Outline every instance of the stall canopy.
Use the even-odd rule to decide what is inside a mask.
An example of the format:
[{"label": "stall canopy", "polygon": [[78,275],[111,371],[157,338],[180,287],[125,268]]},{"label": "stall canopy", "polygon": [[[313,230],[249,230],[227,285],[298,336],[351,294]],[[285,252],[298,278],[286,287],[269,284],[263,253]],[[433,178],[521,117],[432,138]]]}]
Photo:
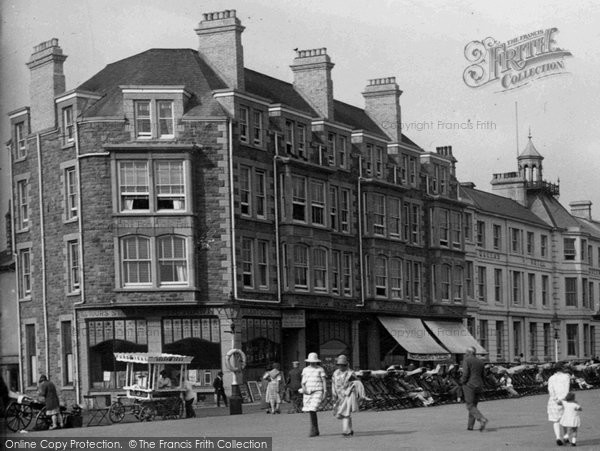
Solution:
[{"label": "stall canopy", "polygon": [[466,349],[469,347],[474,347],[477,354],[489,354],[476,340],[462,323],[457,322],[435,321],[424,321],[431,332],[449,351],[455,354],[464,354]]},{"label": "stall canopy", "polygon": [[379,320],[394,339],[409,353],[408,358],[415,360],[445,360],[451,358],[446,349],[439,345],[426,329],[420,319],[416,318],[390,317],[380,316]]}]

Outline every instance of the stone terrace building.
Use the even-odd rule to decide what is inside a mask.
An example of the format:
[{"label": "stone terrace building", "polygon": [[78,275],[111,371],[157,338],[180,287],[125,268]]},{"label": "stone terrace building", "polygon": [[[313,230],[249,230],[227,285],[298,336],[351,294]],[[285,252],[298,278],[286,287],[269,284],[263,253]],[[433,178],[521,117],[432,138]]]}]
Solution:
[{"label": "stone terrace building", "polygon": [[468,271],[465,246],[471,224],[464,213],[473,203],[459,199],[451,146],[427,152],[401,133],[400,90],[393,77],[371,80],[364,90],[364,109],[334,99],[331,73],[334,65],[325,49],[298,50],[292,65],[293,84],[245,68],[241,36],[244,29],[233,10],[205,14],[197,29],[199,49],[152,49],[109,65],[74,90],[66,91],[63,64],[66,58],[55,39],[38,45],[30,59],[32,104],[11,113],[14,228],[21,334],[22,381],[32,389],[40,373],[48,373],[62,390],[62,398],[78,398],[90,391],[116,390],[123,385],[124,369],[113,357],[115,351],[148,351],[191,355],[198,391],[209,391],[214,373],[224,367],[225,353],[233,346],[242,348],[247,356],[246,378],[260,377],[269,363],[302,360],[308,352],[317,351],[326,362],[344,351],[359,368],[375,368],[409,359],[431,361],[462,353],[467,344],[477,344],[462,325],[467,313]]}]

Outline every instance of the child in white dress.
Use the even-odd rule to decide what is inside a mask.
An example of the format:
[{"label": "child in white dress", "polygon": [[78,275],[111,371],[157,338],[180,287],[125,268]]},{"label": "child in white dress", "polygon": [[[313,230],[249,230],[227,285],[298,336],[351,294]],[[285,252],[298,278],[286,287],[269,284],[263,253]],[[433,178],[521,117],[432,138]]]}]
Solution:
[{"label": "child in white dress", "polygon": [[580,414],[582,408],[575,400],[575,395],[573,392],[569,392],[562,403],[564,411],[560,420],[560,425],[565,428],[566,435],[565,436],[572,446],[576,446],[577,434],[578,427],[581,425]]}]

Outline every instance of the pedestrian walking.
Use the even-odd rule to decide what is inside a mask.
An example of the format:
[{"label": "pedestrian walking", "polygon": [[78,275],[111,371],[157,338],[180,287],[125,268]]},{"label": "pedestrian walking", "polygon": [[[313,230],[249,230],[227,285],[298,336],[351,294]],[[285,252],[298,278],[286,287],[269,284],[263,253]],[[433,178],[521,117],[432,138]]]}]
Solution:
[{"label": "pedestrian walking", "polygon": [[563,402],[562,401],[564,411],[560,420],[560,424],[565,430],[565,437],[569,443],[573,446],[576,446],[577,436],[577,431],[581,424],[580,413],[582,410],[581,406],[575,401],[575,393],[569,392]]},{"label": "pedestrian walking", "polygon": [[473,430],[476,419],[480,424],[480,431],[484,430],[489,420],[484,417],[477,407],[483,387],[483,379],[484,365],[483,361],[476,357],[475,353],[476,351],[474,347],[469,347],[466,350],[462,368],[463,372],[461,379],[463,386],[463,394],[468,412],[468,421],[467,430]]},{"label": "pedestrian walking", "polygon": [[317,415],[317,411],[320,405],[325,398],[326,382],[326,375],[324,369],[318,364],[321,362],[317,353],[311,352],[305,361],[310,364],[302,370],[302,376],[303,412],[309,412],[311,425],[309,437],[319,436],[319,432]]},{"label": "pedestrian walking", "polygon": [[38,394],[44,400],[46,411],[46,415],[51,417],[52,425],[48,428],[51,430],[56,429],[59,427],[63,428],[63,419],[60,413],[60,404],[56,388],[52,381],[48,380],[46,374],[39,377]]},{"label": "pedestrian walking", "polygon": [[194,400],[195,402],[196,395],[193,389],[193,384],[189,379],[187,374],[183,384],[184,394],[185,406],[186,414],[186,418],[191,418],[196,417],[195,411],[193,406]]},{"label": "pedestrian walking", "polygon": [[288,392],[289,390],[291,406],[287,413],[296,413],[301,411],[302,403],[302,397],[298,391],[302,385],[302,373],[299,367],[299,361],[292,361],[292,369],[288,372],[288,376],[286,382]]},{"label": "pedestrian walking", "polygon": [[278,363],[273,363],[273,367],[271,371],[267,372],[263,377],[268,383],[266,388],[265,399],[270,406],[270,410],[266,413],[276,414],[280,414],[280,407],[281,399],[280,392],[283,379],[281,371],[279,369],[280,367]]},{"label": "pedestrian walking", "polygon": [[570,376],[564,364],[557,364],[556,372],[548,379],[548,388],[549,398],[547,408],[548,420],[553,422],[553,428],[556,439],[556,444],[560,446],[569,438],[564,439],[564,432],[560,422],[562,416],[564,412],[563,402],[570,390]]},{"label": "pedestrian walking", "polygon": [[344,355],[339,355],[336,361],[338,367],[334,372],[332,378],[332,398],[334,402],[333,413],[335,417],[341,420],[342,424],[342,433],[344,437],[351,437],[354,433],[352,425],[352,413],[359,411],[359,403],[361,399],[365,398],[364,386],[356,377],[355,373],[349,367],[348,358]]},{"label": "pedestrian walking", "polygon": [[223,381],[222,376],[223,378],[223,372],[219,371],[216,377],[213,382],[213,387],[215,390],[216,397],[217,407],[220,407],[220,401],[222,397],[224,405],[226,407],[228,406],[227,402],[227,398],[224,390]]}]

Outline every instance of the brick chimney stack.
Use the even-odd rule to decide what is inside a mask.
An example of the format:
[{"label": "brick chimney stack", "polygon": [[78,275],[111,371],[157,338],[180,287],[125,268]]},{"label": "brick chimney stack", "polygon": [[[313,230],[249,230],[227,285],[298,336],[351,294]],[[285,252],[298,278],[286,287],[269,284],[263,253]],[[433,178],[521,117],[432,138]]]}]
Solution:
[{"label": "brick chimney stack", "polygon": [[369,83],[362,94],[365,99],[365,110],[370,117],[375,121],[390,138],[394,142],[401,142],[401,111],[399,99],[402,92],[397,84],[395,77],[382,78],[369,80]]},{"label": "brick chimney stack", "polygon": [[301,92],[314,108],[326,119],[334,120],[334,111],[333,84],[331,76],[331,71],[334,66],[330,58],[327,54],[327,48],[318,48],[320,49],[302,50],[296,50],[297,55],[290,67],[294,74],[294,87]]},{"label": "brick chimney stack", "polygon": [[588,200],[583,200],[581,201],[574,201],[569,204],[571,210],[571,214],[576,217],[590,220],[592,219],[591,210],[592,202]]},{"label": "brick chimney stack", "polygon": [[236,16],[236,9],[203,14],[203,19],[195,30],[199,38],[199,53],[206,61],[224,80],[231,89],[245,90],[244,75],[244,66],[243,49],[241,35],[245,28]]},{"label": "brick chimney stack", "polygon": [[30,100],[31,122],[31,132],[35,132],[56,126],[55,107],[54,97],[65,92],[66,87],[65,76],[63,70],[63,64],[67,57],[62,51],[58,44],[58,39],[54,38],[34,47],[34,50],[27,65],[30,70]]}]

